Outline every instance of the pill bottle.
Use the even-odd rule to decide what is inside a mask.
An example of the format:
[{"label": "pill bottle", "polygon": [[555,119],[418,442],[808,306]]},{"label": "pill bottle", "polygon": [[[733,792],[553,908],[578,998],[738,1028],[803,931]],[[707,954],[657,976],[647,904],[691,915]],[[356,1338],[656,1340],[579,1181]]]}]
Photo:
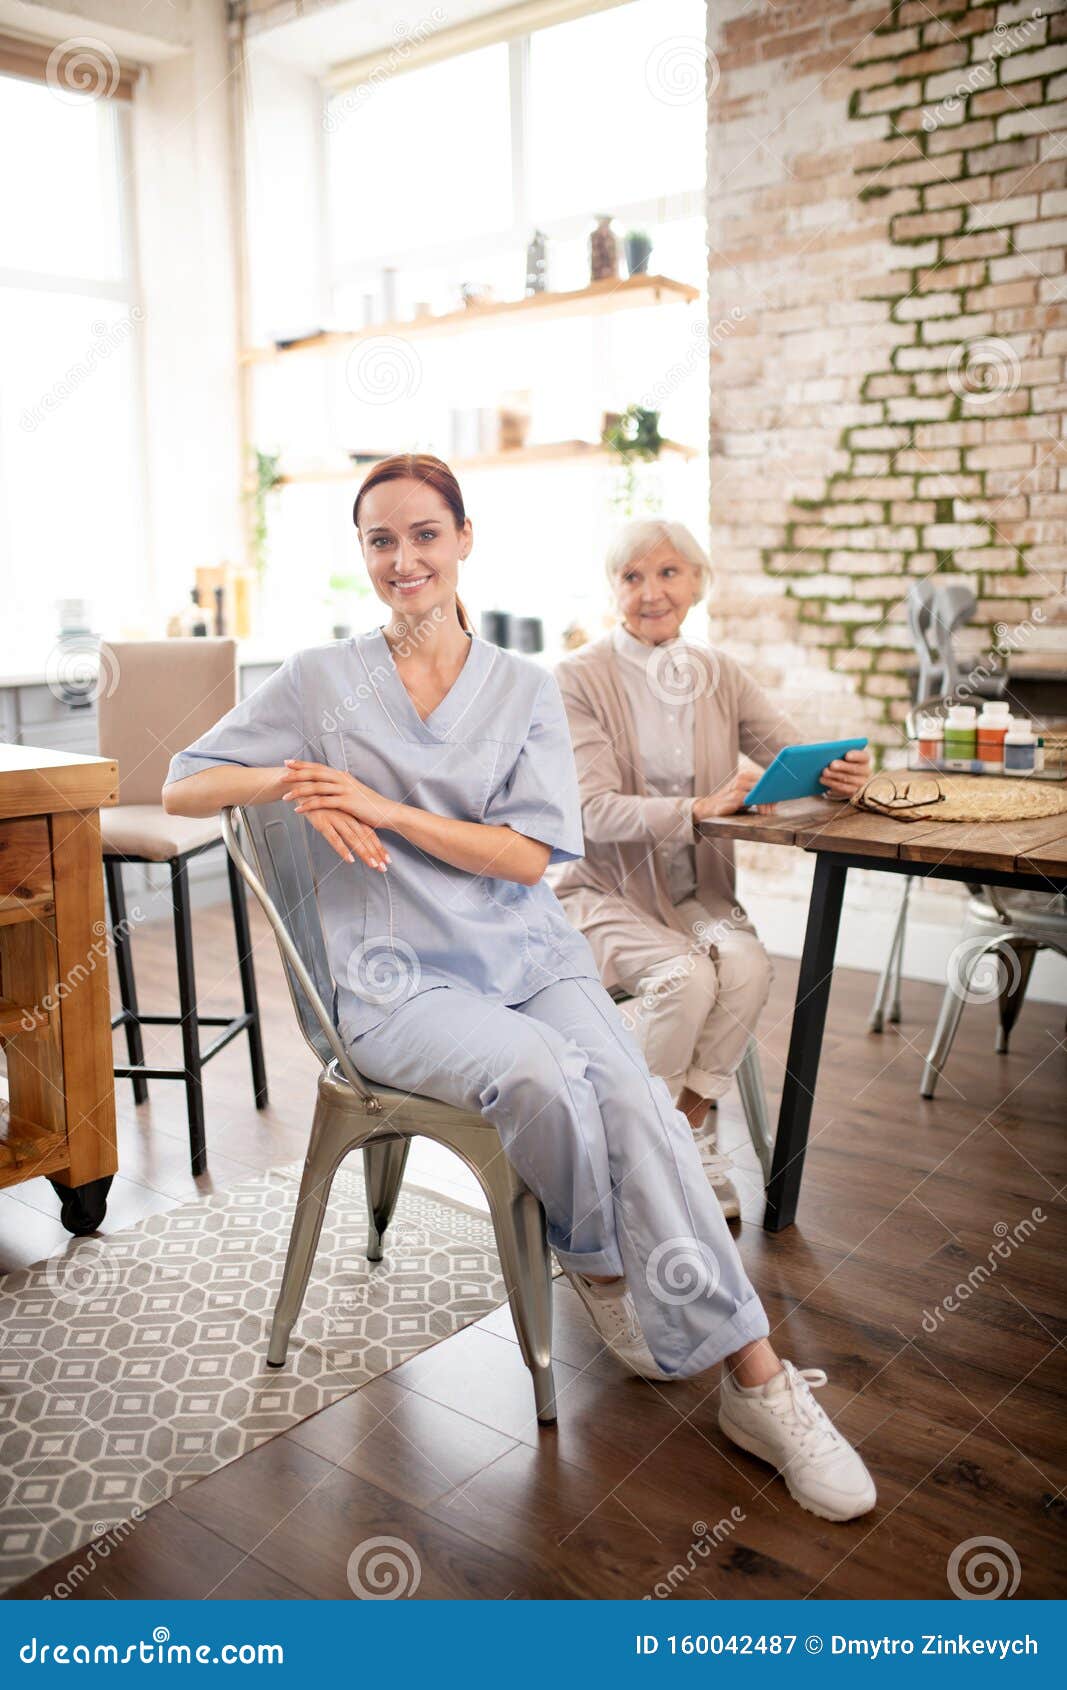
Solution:
[{"label": "pill bottle", "polygon": [[1025,722],[1017,718],[1013,718],[1011,727],[1004,739],[1004,774],[1021,775],[1030,775],[1035,773],[1037,737]]},{"label": "pill bottle", "polygon": [[990,773],[1000,772],[1003,766],[1003,742],[1011,722],[1009,703],[1000,701],[990,701],[985,704],[977,721],[977,756]]},{"label": "pill bottle", "polygon": [[948,763],[973,760],[976,756],[977,736],[976,728],[977,710],[972,706],[955,705],[949,709],[944,729],[944,760]]},{"label": "pill bottle", "polygon": [[920,717],[917,724],[917,737],[916,746],[918,766],[935,765],[941,760],[943,754],[944,730],[942,721],[936,717]]}]

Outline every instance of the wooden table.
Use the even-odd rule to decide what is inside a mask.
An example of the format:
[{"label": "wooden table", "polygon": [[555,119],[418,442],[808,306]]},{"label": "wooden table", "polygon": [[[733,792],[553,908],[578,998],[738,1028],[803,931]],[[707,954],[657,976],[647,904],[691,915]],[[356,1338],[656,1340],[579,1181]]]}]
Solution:
[{"label": "wooden table", "polygon": [[850,867],[1051,893],[1067,891],[1067,813],[1049,818],[1009,823],[965,823],[907,822],[858,810],[838,802],[815,800],[803,815],[735,815],[701,823],[700,834],[707,841],[739,839],[793,846],[814,853],[816,858],[764,1219],[765,1229],[775,1232],[793,1224],[798,1202],[847,873]]},{"label": "wooden table", "polygon": [[63,1224],[76,1235],[93,1232],[104,1218],[108,1190],[117,1167],[108,973],[109,933],[104,907],[99,807],[118,802],[118,766],[113,760],[0,743],[0,1034],[7,1066],[7,1098],[0,1105],[0,1188],[40,1175],[48,1176],[60,1198]]}]

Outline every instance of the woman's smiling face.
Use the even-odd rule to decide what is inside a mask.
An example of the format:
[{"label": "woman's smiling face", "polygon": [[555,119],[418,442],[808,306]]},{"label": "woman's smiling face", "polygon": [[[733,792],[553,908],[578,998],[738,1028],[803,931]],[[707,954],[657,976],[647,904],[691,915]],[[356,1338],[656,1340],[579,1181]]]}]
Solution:
[{"label": "woman's smiling face", "polygon": [[701,585],[699,572],[689,561],[678,554],[665,538],[633,560],[617,573],[614,579],[616,607],[627,630],[637,638],[649,644],[658,644],[677,636],[686,616],[698,599]]},{"label": "woman's smiling face", "polygon": [[458,531],[450,506],[435,489],[412,477],[379,483],[361,498],[358,534],[374,592],[400,617],[426,613],[455,599],[460,564],[471,550],[472,534],[469,517]]}]

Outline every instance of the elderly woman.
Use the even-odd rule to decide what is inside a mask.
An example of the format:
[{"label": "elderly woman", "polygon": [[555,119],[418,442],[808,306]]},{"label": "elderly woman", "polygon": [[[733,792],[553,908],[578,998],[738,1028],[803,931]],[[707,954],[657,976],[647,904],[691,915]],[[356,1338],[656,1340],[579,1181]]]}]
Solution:
[{"label": "elderly woman", "polygon": [[[586,857],[549,872],[567,916],[590,941],[605,986],[634,996],[626,1008],[652,1071],[663,1077],[694,1132],[705,1170],[727,1217],[741,1213],[727,1158],[719,1154],[712,1108],[728,1088],[769,993],[771,963],[735,893],[732,845],[701,840],[695,829],[700,821],[737,812],[758,776],[751,766],[739,768],[739,754],[761,765],[803,737],[742,667],[726,654],[682,637],[682,623],[711,583],[709,561],[692,534],[681,524],[657,520],[631,523],[619,534],[606,562],[619,620],[613,630],[563,660],[555,670],[566,708],[580,779]],[[869,753],[852,751],[823,770],[822,783],[831,796],[850,797],[870,775]]]}]

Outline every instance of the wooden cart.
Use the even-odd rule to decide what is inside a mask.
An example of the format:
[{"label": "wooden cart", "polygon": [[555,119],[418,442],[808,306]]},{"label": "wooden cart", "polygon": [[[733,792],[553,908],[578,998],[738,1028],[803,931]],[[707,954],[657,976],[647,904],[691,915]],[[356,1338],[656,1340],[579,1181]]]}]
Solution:
[{"label": "wooden cart", "polygon": [[79,1236],[96,1230],[104,1216],[108,1191],[117,1166],[108,966],[110,937],[104,906],[99,807],[118,802],[118,765],[112,760],[0,743],[0,1036],[6,1060],[6,1097],[0,1086],[0,1188],[44,1174],[60,1196],[63,1225]]}]

